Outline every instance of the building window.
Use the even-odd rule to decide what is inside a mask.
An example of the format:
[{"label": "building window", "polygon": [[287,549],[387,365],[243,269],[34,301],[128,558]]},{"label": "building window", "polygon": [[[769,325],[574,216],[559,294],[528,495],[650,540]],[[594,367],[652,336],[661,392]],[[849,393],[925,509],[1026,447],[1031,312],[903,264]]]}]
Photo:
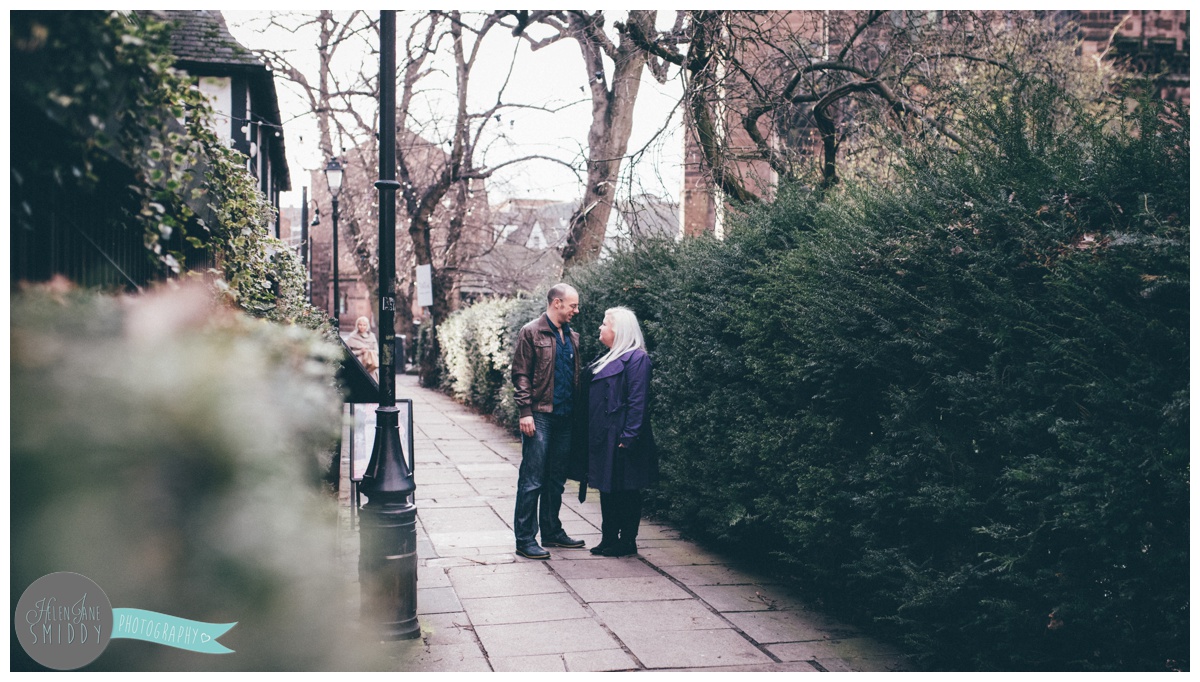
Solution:
[{"label": "building window", "polygon": [[540,224],[535,224],[525,245],[527,249],[544,250],[548,245],[541,227]]}]

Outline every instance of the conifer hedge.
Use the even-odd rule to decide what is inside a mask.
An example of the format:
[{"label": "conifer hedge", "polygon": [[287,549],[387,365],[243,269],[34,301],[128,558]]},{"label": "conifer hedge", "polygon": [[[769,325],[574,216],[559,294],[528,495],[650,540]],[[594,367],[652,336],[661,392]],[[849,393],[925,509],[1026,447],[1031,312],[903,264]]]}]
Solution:
[{"label": "conifer hedge", "polygon": [[802,593],[845,615],[882,627],[931,668],[993,670],[1188,670],[1189,458],[1189,121],[1186,112],[1150,103],[1085,114],[1070,108],[1058,93],[1033,87],[981,106],[971,121],[975,145],[956,153],[936,148],[909,150],[895,184],[845,184],[823,195],[794,186],[737,220],[728,237],[649,245],[569,274],[584,303],[576,322],[589,358],[599,349],[593,333],[608,305],[630,305],[642,319],[654,364],[652,415],[662,453],[663,478],[652,497],[659,512],[688,530],[784,561]]}]

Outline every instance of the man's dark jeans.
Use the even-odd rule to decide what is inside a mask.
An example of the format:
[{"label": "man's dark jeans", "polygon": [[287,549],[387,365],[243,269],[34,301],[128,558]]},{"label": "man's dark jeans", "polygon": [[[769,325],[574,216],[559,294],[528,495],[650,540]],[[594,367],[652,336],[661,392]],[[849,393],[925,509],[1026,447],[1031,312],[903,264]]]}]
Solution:
[{"label": "man's dark jeans", "polygon": [[566,466],[571,438],[571,416],[533,413],[536,432],[533,437],[522,436],[522,458],[517,487],[514,524],[516,546],[520,548],[534,544],[539,525],[543,542],[564,534],[559,515],[566,478]]}]

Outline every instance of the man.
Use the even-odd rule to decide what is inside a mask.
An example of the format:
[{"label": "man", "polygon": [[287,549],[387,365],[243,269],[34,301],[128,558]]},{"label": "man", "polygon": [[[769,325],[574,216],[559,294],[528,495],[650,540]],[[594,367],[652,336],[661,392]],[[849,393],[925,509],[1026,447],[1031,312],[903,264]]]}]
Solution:
[{"label": "man", "polygon": [[572,403],[580,368],[578,349],[579,335],[568,326],[579,309],[578,292],[569,285],[560,282],[548,291],[546,313],[527,324],[519,331],[515,344],[511,375],[515,390],[514,399],[519,410],[522,439],[522,458],[517,487],[514,524],[517,554],[530,559],[550,559],[550,554],[534,540],[540,525],[542,544],[548,547],[583,548],[585,543],[567,536],[559,519],[571,438]]}]

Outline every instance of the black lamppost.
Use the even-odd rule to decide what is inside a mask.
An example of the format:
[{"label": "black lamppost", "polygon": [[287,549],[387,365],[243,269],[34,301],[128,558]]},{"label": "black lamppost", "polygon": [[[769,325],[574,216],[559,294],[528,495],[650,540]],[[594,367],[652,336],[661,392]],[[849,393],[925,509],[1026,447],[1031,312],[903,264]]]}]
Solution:
[{"label": "black lamppost", "polygon": [[380,177],[375,184],[379,194],[379,402],[373,451],[359,489],[369,498],[361,517],[360,581],[363,617],[378,628],[386,639],[410,639],[421,636],[416,612],[416,508],[411,499],[416,484],[402,448],[399,427],[399,411],[395,404],[395,255],[396,191],[400,185],[395,179],[396,157],[395,91],[396,77],[395,10],[382,10],[380,21]]},{"label": "black lamppost", "polygon": [[302,201],[300,225],[301,226],[300,249],[300,255],[305,276],[304,291],[306,299],[311,303],[310,279],[309,270],[309,248],[308,244],[309,234],[309,210],[308,187],[302,185]]},{"label": "black lamppost", "polygon": [[335,156],[329,162],[324,170],[332,200],[332,260],[333,294],[332,319],[336,330],[340,333],[340,306],[338,228],[338,203],[343,177],[343,167]]}]

